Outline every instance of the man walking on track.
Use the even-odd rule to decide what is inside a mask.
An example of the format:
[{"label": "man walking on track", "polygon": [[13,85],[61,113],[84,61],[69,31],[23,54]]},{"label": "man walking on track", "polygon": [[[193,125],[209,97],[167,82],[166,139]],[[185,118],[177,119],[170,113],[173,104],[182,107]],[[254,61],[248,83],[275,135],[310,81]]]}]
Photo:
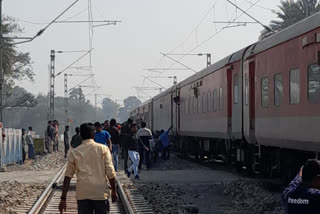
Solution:
[{"label": "man walking on track", "polygon": [[118,171],[118,158],[119,152],[120,146],[119,148],[120,135],[120,131],[117,127],[116,125],[116,121],[115,119],[111,119],[109,128],[105,131],[108,131],[111,136],[112,144],[112,153],[114,164],[115,170]]},{"label": "man walking on track", "polygon": [[112,152],[112,146],[111,139],[110,141],[111,136],[108,131],[103,130],[102,125],[98,122],[97,121],[94,125],[94,126],[96,130],[95,136],[94,138],[95,142],[100,143],[104,145],[109,147],[110,152]]},{"label": "man walking on track", "polygon": [[149,170],[151,165],[150,161],[150,157],[151,153],[150,154],[151,149],[150,144],[150,140],[152,140],[152,133],[150,129],[146,128],[146,122],[141,122],[141,127],[138,131],[137,133],[137,137],[139,142],[139,150],[140,160],[138,168],[139,168],[139,172],[141,170],[141,166],[143,161],[145,162],[147,169],[148,170]]},{"label": "man walking on track", "polygon": [[80,126],[80,134],[83,141],[78,147],[69,151],[67,167],[65,174],[61,199],[59,206],[59,211],[63,214],[67,207],[66,202],[67,194],[71,179],[76,172],[77,176],[76,197],[78,205],[78,214],[104,214],[108,213],[110,207],[107,194],[106,193],[107,183],[106,178],[108,178],[111,186],[111,194],[112,202],[116,202],[118,198],[116,191],[115,182],[116,174],[113,166],[111,154],[106,146],[94,141],[95,127],[90,123],[85,123]]},{"label": "man walking on track", "polygon": [[126,174],[128,171],[128,163],[127,165],[128,159],[128,150],[127,145],[131,138],[131,125],[133,122],[133,120],[129,118],[123,125],[121,128],[121,133],[120,138],[122,149],[122,156],[124,160],[124,168]]},{"label": "man walking on track", "polygon": [[140,157],[138,151],[138,140],[136,136],[137,130],[137,124],[132,124],[131,127],[131,137],[130,137],[127,145],[128,151],[129,156],[132,162],[132,164],[128,169],[127,175],[129,178],[132,171],[133,170],[135,177],[135,179],[139,179],[138,170],[138,166],[140,159]]}]

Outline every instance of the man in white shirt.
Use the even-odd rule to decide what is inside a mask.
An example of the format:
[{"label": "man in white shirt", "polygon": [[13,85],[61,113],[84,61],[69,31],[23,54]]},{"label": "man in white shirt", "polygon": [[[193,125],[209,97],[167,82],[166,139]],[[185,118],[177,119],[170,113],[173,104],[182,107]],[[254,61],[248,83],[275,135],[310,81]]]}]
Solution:
[{"label": "man in white shirt", "polygon": [[137,137],[139,142],[139,149],[138,149],[140,157],[140,161],[138,167],[140,172],[141,168],[141,164],[144,160],[148,171],[149,170],[151,166],[150,155],[151,150],[150,141],[151,140],[153,139],[152,133],[150,129],[146,128],[146,122],[141,122],[141,127],[138,131],[137,133]]}]

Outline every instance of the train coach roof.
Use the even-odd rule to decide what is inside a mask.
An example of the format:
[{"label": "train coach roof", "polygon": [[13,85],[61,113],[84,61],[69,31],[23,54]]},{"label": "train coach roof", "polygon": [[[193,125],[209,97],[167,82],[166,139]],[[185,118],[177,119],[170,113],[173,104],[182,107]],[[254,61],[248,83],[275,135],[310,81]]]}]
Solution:
[{"label": "train coach roof", "polygon": [[164,91],[153,97],[153,100],[156,100],[163,97],[172,92],[173,92],[176,87],[177,86],[173,86],[169,88]]},{"label": "train coach roof", "polygon": [[208,67],[198,72],[179,83],[179,86],[182,87],[191,83],[208,75],[224,67],[229,64],[240,60],[245,49],[246,48],[244,48],[240,50],[236,52],[235,52],[228,56],[220,60]]},{"label": "train coach roof", "polygon": [[320,12],[318,12],[313,15],[294,24],[279,32],[278,32],[271,36],[266,38],[259,42],[254,46],[251,49],[246,55],[246,57],[249,57],[256,54],[264,51],[275,46],[294,38],[295,38],[303,34],[313,30],[316,28],[320,27]]}]

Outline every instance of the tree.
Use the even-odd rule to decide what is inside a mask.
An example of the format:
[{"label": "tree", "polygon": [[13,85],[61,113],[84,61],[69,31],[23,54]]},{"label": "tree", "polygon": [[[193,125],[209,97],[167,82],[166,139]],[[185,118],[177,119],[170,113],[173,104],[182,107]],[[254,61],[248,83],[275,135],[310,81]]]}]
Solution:
[{"label": "tree", "polygon": [[81,87],[77,88],[73,88],[70,92],[69,95],[69,99],[74,100],[81,101],[85,101],[85,96]]},{"label": "tree", "polygon": [[16,46],[12,45],[13,41],[5,37],[19,36],[23,29],[17,24],[15,19],[7,16],[3,18],[3,34],[5,38],[3,42],[4,42],[3,57],[3,68],[5,80],[4,84],[8,86],[5,86],[4,89],[9,90],[13,88],[14,82],[16,80],[29,79],[27,80],[34,81],[34,73],[32,69],[32,64],[29,52],[22,52],[17,49]]},{"label": "tree", "polygon": [[125,121],[128,119],[130,113],[134,108],[138,107],[141,103],[141,102],[138,98],[134,96],[130,96],[124,100],[124,107],[120,108],[119,111],[119,115],[120,121],[124,122]]},{"label": "tree", "polygon": [[5,96],[4,103],[5,104],[1,107],[3,108],[12,107],[33,107],[37,105],[37,102],[33,94],[32,94],[28,92],[23,88],[17,86],[13,88],[12,93],[10,93],[10,96]]},{"label": "tree", "polygon": [[14,81],[17,80],[28,79],[33,82],[34,74],[32,68],[31,59],[29,53],[19,52],[16,47],[12,45],[13,41],[7,37],[17,36],[23,31],[13,18],[6,16],[3,19],[3,33],[4,37],[3,42],[3,71],[4,75],[3,90],[3,104],[0,108],[4,109],[10,107],[32,107],[38,104],[37,103],[34,96],[22,88],[18,87],[14,87]]},{"label": "tree", "polygon": [[114,117],[116,109],[117,109],[121,106],[120,105],[116,103],[112,100],[109,98],[104,98],[102,102],[102,108],[104,113],[104,117],[107,119],[112,119],[110,118]]},{"label": "tree", "polygon": [[311,15],[315,13],[320,11],[320,5],[318,0],[283,0],[279,6],[278,6],[280,10],[278,11],[273,11],[277,16],[278,20],[272,20],[269,25],[269,28],[273,31],[263,30],[260,35],[259,40],[269,37],[269,36],[286,28]]}]

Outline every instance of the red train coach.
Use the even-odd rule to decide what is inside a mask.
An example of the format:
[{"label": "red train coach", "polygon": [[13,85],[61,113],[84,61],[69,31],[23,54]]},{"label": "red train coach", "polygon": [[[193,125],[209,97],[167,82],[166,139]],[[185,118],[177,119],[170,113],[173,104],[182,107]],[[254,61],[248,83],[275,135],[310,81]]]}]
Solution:
[{"label": "red train coach", "polygon": [[[237,78],[237,82],[238,86],[240,82],[239,76],[241,64],[241,58],[244,50],[241,50],[223,59],[211,66],[181,82],[178,86],[178,92],[180,99],[180,125],[178,128],[178,134],[181,136],[180,141],[180,146],[185,153],[192,153],[201,158],[205,155],[207,156],[213,154],[222,158],[227,158],[225,157],[230,149],[231,143],[230,139],[241,139],[241,103],[239,95],[236,98],[236,105],[233,106],[231,101],[232,95],[232,87],[233,77]],[[239,94],[239,87],[234,90]]]},{"label": "red train coach", "polygon": [[[320,116],[320,72],[319,68],[320,58],[320,12],[250,47],[246,53],[243,72],[243,80],[244,102],[243,109],[244,119],[243,123],[244,135],[247,142],[259,145],[251,151],[253,151],[253,167],[259,168],[265,172],[272,173],[272,169],[280,167],[284,169],[294,169],[293,171],[285,174],[295,174],[296,170],[293,166],[297,166],[308,157],[315,157],[316,153],[320,151],[320,134],[319,130]],[[259,166],[255,166],[256,162]]]},{"label": "red train coach", "polygon": [[296,173],[295,166],[299,166],[304,159],[317,157],[320,150],[320,134],[318,126],[320,119],[320,13],[318,13],[272,36],[236,52],[188,78],[150,100],[152,129],[155,131],[173,126],[172,134],[178,136],[177,147],[181,152],[192,154],[196,157],[214,156],[237,163],[241,166],[245,165],[251,172],[260,172],[270,175],[276,171],[281,173],[285,179]]}]

